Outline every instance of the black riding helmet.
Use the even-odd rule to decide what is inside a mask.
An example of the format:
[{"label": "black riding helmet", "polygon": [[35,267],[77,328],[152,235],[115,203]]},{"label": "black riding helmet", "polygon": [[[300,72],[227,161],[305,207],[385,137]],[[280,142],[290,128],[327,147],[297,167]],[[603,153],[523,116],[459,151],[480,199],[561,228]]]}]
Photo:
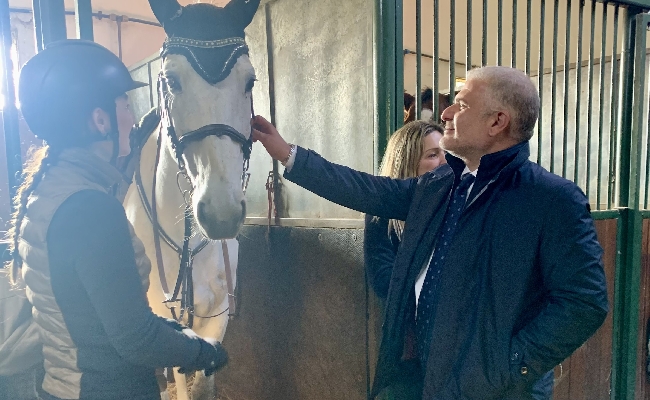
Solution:
[{"label": "black riding helmet", "polygon": [[116,55],[104,47],[91,41],[69,39],[51,43],[47,48],[37,54],[25,64],[20,73],[19,90],[19,98],[24,119],[33,133],[50,144],[64,146],[79,143],[82,138],[79,125],[98,106],[111,115],[113,141],[117,141],[117,125],[115,99],[133,89],[148,85],[133,80],[127,68]]}]

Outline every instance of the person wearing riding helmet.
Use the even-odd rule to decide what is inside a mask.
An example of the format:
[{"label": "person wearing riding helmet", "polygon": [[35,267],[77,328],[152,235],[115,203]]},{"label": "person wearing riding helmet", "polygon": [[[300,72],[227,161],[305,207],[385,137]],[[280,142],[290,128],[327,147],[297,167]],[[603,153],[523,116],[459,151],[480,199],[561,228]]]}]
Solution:
[{"label": "person wearing riding helmet", "polygon": [[146,298],[150,265],[141,242],[134,235],[121,204],[112,195],[123,176],[115,167],[116,157],[128,151],[128,126],[118,130],[118,113],[124,112],[125,93],[144,84],[133,81],[126,67],[112,52],[95,43],[78,40],[66,40],[52,44],[25,64],[20,74],[19,95],[23,115],[32,132],[46,143],[33,157],[25,169],[24,177],[15,199],[16,209],[8,235],[12,254],[11,268],[13,283],[25,286],[43,346],[45,376],[42,386],[44,399],[160,399],[154,368],[178,366],[185,370],[205,370],[209,375],[226,364],[228,356],[219,342],[203,339],[174,321],[167,320],[152,313]]}]

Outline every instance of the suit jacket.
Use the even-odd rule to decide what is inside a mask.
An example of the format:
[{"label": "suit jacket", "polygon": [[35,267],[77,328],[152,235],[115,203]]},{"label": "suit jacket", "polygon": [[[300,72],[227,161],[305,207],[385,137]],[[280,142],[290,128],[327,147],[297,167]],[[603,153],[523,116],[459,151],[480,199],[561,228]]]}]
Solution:
[{"label": "suit jacket", "polygon": [[[436,294],[430,353],[424,377],[424,399],[447,400],[471,399],[496,400],[532,399],[533,384],[588,339],[604,321],[608,310],[605,277],[601,260],[602,254],[586,197],[575,184],[549,172],[528,160],[529,148],[527,142],[484,157],[449,249]],[[453,188],[465,167],[461,160],[448,154],[448,163],[416,179],[398,180],[370,175],[328,162],[314,152],[298,149],[293,167],[286,178],[321,196],[344,206],[373,215],[406,220],[405,230],[397,255],[388,293],[386,315],[373,390],[374,396],[404,369],[405,353],[415,318],[415,300],[414,285],[422,267],[431,254]]]}]

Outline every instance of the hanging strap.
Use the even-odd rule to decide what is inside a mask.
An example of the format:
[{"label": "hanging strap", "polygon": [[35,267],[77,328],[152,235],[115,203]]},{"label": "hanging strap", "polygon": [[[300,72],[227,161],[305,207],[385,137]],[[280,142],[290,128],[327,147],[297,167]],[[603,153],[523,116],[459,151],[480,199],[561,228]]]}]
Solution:
[{"label": "hanging strap", "polygon": [[[154,241],[156,259],[157,267],[162,288],[166,301],[170,301],[171,299],[165,273],[160,242],[160,232],[157,214],[157,198],[156,194],[157,180],[157,171],[160,157],[162,142],[162,133],[160,130],[157,140],[157,149],[153,175],[152,194],[152,201],[151,212]],[[172,313],[174,313],[173,308],[172,309]]]},{"label": "hanging strap", "polygon": [[234,281],[232,275],[232,270],[230,261],[229,252],[226,240],[221,240],[223,256],[225,267],[226,281],[227,287],[227,291],[229,310],[229,314],[228,314],[231,318],[236,316],[237,310],[236,297],[234,291]]}]

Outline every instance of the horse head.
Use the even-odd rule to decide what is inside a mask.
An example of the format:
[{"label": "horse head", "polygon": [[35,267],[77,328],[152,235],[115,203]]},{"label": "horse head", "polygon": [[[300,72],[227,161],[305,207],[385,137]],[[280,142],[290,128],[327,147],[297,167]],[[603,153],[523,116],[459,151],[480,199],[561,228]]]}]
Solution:
[{"label": "horse head", "polygon": [[157,20],[162,24],[167,36],[161,52],[162,68],[158,83],[159,99],[163,128],[167,127],[166,144],[176,158],[180,169],[185,171],[193,188],[191,205],[196,222],[202,234],[212,239],[222,239],[236,236],[247,212],[242,181],[250,153],[250,120],[252,112],[252,90],[255,80],[255,72],[248,57],[248,48],[244,40],[244,30],[250,23],[259,5],[260,0],[233,0],[223,8],[204,3],[181,6],[177,0],[148,0]]}]

